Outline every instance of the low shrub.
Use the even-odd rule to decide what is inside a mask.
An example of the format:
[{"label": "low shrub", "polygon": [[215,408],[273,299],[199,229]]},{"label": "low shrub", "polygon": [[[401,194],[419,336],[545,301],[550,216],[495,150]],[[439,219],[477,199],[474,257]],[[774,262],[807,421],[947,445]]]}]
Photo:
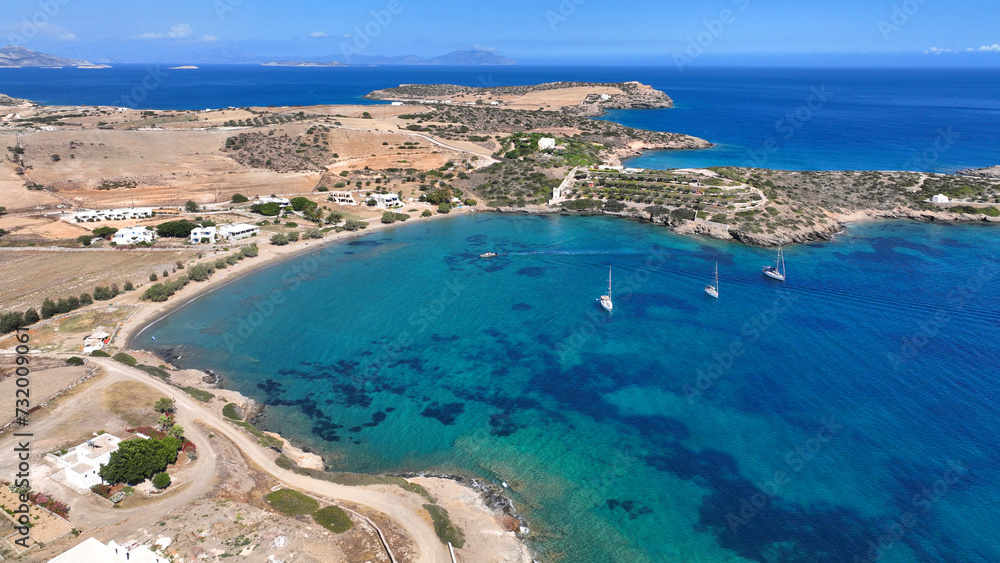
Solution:
[{"label": "low shrub", "polygon": [[272,507],[279,512],[291,516],[310,514],[317,511],[319,505],[316,500],[300,492],[290,489],[280,489],[264,497]]},{"label": "low shrub", "polygon": [[334,506],[328,506],[316,511],[313,515],[313,519],[320,525],[334,533],[344,533],[354,525],[350,518],[340,507]]}]

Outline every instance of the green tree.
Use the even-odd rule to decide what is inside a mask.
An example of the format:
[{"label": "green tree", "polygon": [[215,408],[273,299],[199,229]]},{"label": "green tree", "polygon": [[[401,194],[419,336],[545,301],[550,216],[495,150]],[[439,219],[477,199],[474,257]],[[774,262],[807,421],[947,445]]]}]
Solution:
[{"label": "green tree", "polygon": [[157,423],[158,428],[165,431],[170,428],[173,424],[173,417],[168,414],[164,413],[158,418]]},{"label": "green tree", "polygon": [[126,281],[123,286],[124,291],[131,291],[135,288],[131,281]]},{"label": "green tree", "polygon": [[82,293],[79,298],[80,306],[87,306],[93,304],[93,299],[89,293]]},{"label": "green tree", "polygon": [[149,280],[152,281],[157,281],[158,279],[158,277],[156,273],[154,272],[149,275]]},{"label": "green tree", "polygon": [[77,241],[83,246],[88,246],[90,245],[93,238],[92,236],[86,235],[81,235],[77,237]]},{"label": "green tree", "polygon": [[182,440],[184,435],[184,430],[182,426],[178,424],[173,424],[167,431],[169,435],[175,438]]},{"label": "green tree", "polygon": [[81,357],[74,356],[66,359],[66,364],[72,366],[80,366],[84,365],[84,361]]},{"label": "green tree", "polygon": [[281,207],[277,203],[271,202],[261,204],[254,204],[250,207],[250,211],[265,216],[276,216],[281,212]]},{"label": "green tree", "polygon": [[283,246],[289,244],[289,237],[282,233],[278,233],[273,235],[270,239],[271,245]]},{"label": "green tree", "polygon": [[161,472],[154,475],[152,479],[152,483],[154,487],[161,490],[166,488],[171,484],[171,479],[168,473],[164,472]]},{"label": "green tree", "polygon": [[43,302],[41,309],[41,314],[43,319],[48,319],[57,314],[57,307],[55,302],[48,298],[46,298]]},{"label": "green tree", "polygon": [[94,288],[93,296],[94,300],[102,301],[112,299],[114,295],[110,288],[106,286],[98,286]]},{"label": "green tree", "polygon": [[317,203],[312,201],[305,197],[300,196],[290,199],[290,203],[294,211],[303,211],[307,209],[317,207]]},{"label": "green tree", "polygon": [[176,408],[176,404],[174,399],[166,397],[162,397],[154,403],[154,411],[161,413],[171,413],[175,412]]},{"label": "green tree", "polygon": [[207,280],[213,271],[211,266],[204,264],[197,264],[188,269],[188,275],[191,280],[199,282]]},{"label": "green tree", "polygon": [[24,325],[24,321],[22,313],[18,312],[11,312],[0,315],[0,333],[8,333],[20,328]]},{"label": "green tree", "polygon": [[257,247],[256,243],[252,243],[241,248],[240,253],[245,257],[252,258],[258,256],[259,252],[259,248]]},{"label": "green tree", "polygon": [[198,203],[192,200],[190,200],[185,203],[185,210],[188,212],[197,212],[200,207]]},{"label": "green tree", "polygon": [[432,216],[432,212],[429,210],[424,210],[421,214],[422,217],[428,217]]},{"label": "green tree", "polygon": [[28,308],[24,314],[24,326],[28,326],[33,324],[39,321],[40,317],[37,311],[33,308]]},{"label": "green tree", "polygon": [[366,222],[352,219],[345,221],[343,228],[348,231],[357,231],[366,227],[367,223]]},{"label": "green tree", "polygon": [[188,238],[192,230],[196,228],[196,224],[186,219],[170,221],[156,225],[157,235],[161,237],[182,238]]},{"label": "green tree", "polygon": [[243,203],[248,201],[248,198],[238,192],[231,197],[231,203]]},{"label": "green tree", "polygon": [[447,203],[441,203],[438,207],[438,213],[445,214],[450,212],[450,205]]},{"label": "green tree", "polygon": [[97,237],[105,238],[110,240],[112,236],[118,232],[117,228],[106,226],[102,226],[92,230],[93,235]]},{"label": "green tree", "polygon": [[124,483],[134,485],[157,473],[164,471],[169,463],[176,461],[177,453],[180,447],[180,442],[174,438],[169,437],[162,440],[137,438],[120,442],[116,451],[112,452],[108,463],[100,468],[99,474],[103,481],[110,484]]}]

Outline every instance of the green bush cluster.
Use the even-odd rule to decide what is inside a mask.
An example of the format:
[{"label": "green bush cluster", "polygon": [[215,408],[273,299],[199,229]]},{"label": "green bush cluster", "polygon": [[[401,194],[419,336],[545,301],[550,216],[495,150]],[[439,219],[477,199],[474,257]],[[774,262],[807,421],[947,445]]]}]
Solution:
[{"label": "green bush cluster", "polygon": [[406,221],[409,217],[409,215],[402,213],[398,213],[390,211],[384,211],[380,221],[385,224],[389,224],[393,223],[397,221]]},{"label": "green bush cluster", "polygon": [[126,365],[131,366],[136,366],[139,362],[132,356],[123,352],[119,352],[112,357],[112,359]]},{"label": "green bush cluster", "polygon": [[223,416],[235,420],[243,420],[244,417],[239,408],[235,403],[228,403],[223,407],[222,412]]},{"label": "green bush cluster", "polygon": [[334,533],[343,533],[350,529],[353,525],[353,523],[348,515],[339,507],[331,505],[323,508],[313,513],[313,518],[316,523]]},{"label": "green bush cluster", "polygon": [[275,510],[289,516],[296,516],[314,513],[318,510],[319,504],[316,500],[300,492],[290,489],[282,489],[273,492],[264,497]]}]

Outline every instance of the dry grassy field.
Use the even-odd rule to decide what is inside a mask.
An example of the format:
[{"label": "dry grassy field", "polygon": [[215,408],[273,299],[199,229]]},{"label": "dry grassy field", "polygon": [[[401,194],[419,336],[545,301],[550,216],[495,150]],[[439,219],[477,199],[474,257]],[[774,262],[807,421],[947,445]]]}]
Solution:
[{"label": "dry grassy field", "polygon": [[0,286],[0,302],[3,310],[24,310],[30,307],[38,308],[46,297],[67,297],[93,291],[95,285],[123,284],[128,280],[137,286],[149,283],[148,277],[150,273],[172,268],[177,260],[188,260],[197,254],[197,248],[189,250],[168,251],[73,251],[61,252],[39,251],[7,252],[0,254],[0,279],[5,280]]}]

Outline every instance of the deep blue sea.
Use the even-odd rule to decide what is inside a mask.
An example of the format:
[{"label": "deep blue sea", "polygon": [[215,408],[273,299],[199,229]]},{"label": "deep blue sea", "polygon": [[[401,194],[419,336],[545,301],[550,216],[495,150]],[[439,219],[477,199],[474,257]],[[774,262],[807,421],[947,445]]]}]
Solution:
[{"label": "deep blue sea", "polygon": [[[774,251],[675,235],[659,226],[598,217],[538,217],[479,214],[390,229],[326,247],[230,283],[141,332],[133,345],[173,356],[184,367],[210,368],[225,374],[231,387],[268,404],[262,424],[322,454],[331,468],[354,471],[437,471],[470,473],[506,483],[532,528],[531,543],[543,559],[587,563],[662,561],[899,562],[1000,561],[1000,438],[996,359],[1000,346],[1000,305],[997,231],[987,227],[959,227],[907,222],[853,225],[833,242],[785,249],[788,277],[784,284],[761,276],[760,267],[774,261]],[[608,315],[595,300],[605,289],[611,265],[615,313]],[[710,299],[702,290],[719,263],[720,299]],[[502,253],[493,260],[477,258],[488,249]]]},{"label": "deep blue sea", "polygon": [[229,65],[202,66],[199,70],[169,70],[170,65],[119,65],[109,69],[0,69],[0,92],[45,103],[112,105],[159,109],[195,109],[255,105],[301,105],[335,103],[372,103],[361,98],[367,92],[404,83],[453,83],[474,86],[519,85],[561,80],[592,81],[642,81],[668,93],[678,106],[671,110],[632,110],[611,112],[606,118],[631,126],[696,135],[717,144],[710,150],[653,152],[630,162],[634,166],[657,168],[727,165],[740,165],[782,169],[833,170],[899,169],[941,172],[1000,164],[1000,145],[995,137],[1000,128],[1000,69],[847,69],[685,68],[682,73],[671,67],[417,67],[306,68]]}]

